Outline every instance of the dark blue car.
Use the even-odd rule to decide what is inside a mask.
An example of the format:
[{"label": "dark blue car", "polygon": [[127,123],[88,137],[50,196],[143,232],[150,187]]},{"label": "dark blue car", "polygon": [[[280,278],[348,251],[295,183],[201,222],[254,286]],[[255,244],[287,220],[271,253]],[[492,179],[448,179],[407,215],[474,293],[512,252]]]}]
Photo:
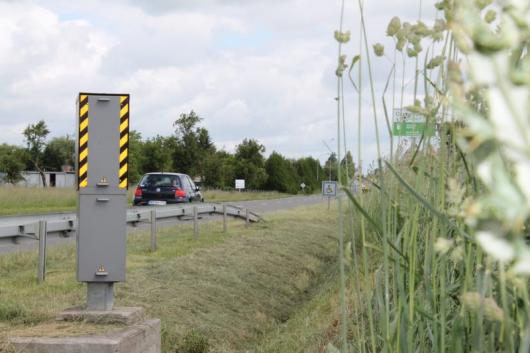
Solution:
[{"label": "dark blue car", "polygon": [[171,173],[158,172],[145,174],[142,178],[135,191],[134,201],[134,205],[162,205],[178,203],[198,201],[203,202],[204,200],[199,189],[188,175],[179,173]]}]

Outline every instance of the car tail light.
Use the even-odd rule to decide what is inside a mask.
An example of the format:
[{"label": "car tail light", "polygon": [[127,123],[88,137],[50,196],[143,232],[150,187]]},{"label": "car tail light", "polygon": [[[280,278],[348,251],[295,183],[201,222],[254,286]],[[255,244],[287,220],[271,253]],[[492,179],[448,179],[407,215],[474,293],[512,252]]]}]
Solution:
[{"label": "car tail light", "polygon": [[186,197],[186,195],[185,191],[179,188],[177,188],[175,192],[175,197]]},{"label": "car tail light", "polygon": [[139,187],[137,187],[135,191],[135,197],[142,197],[142,189]]}]

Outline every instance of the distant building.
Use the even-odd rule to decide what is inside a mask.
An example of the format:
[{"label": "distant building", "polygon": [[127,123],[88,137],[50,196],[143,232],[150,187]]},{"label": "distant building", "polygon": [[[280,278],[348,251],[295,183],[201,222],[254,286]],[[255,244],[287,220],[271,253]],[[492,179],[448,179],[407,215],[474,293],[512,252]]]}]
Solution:
[{"label": "distant building", "polygon": [[[73,172],[52,172],[46,171],[44,173],[47,185],[47,186],[51,187],[66,188],[73,188],[76,183],[76,174]],[[16,184],[17,186],[34,187],[43,187],[41,176],[39,172],[33,171],[23,171],[22,174],[23,180],[22,180]],[[0,183],[3,183],[1,176],[0,177]]]}]

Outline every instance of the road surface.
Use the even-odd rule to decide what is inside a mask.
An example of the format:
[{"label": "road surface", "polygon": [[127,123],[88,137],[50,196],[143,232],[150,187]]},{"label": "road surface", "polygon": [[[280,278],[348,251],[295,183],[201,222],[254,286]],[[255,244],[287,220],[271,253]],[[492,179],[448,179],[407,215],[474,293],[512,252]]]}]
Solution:
[{"label": "road surface", "polygon": [[[296,196],[278,199],[229,202],[224,203],[234,205],[246,208],[261,215],[268,213],[292,208],[307,205],[315,204],[327,201],[328,200],[320,195],[313,195],[309,196]],[[5,225],[32,223],[41,220],[46,220],[71,219],[76,217],[76,213],[53,213],[51,214],[28,215],[14,216],[6,216],[0,217],[0,226]],[[20,238],[16,244],[10,239],[0,239],[0,254],[4,253],[34,249],[38,247],[38,242],[32,239]],[[48,245],[51,246],[68,242],[75,241],[75,232],[68,237],[64,237],[50,234],[47,240]],[[167,226],[183,221],[176,219],[159,220],[156,226]],[[210,220],[219,216],[203,216],[202,221]],[[146,210],[149,207],[134,207],[134,209]],[[141,225],[137,228],[145,228],[150,226],[148,225]],[[134,230],[135,227],[130,226],[128,230]],[[162,208],[166,206],[158,206],[154,208]],[[188,207],[193,207],[193,204]]]}]

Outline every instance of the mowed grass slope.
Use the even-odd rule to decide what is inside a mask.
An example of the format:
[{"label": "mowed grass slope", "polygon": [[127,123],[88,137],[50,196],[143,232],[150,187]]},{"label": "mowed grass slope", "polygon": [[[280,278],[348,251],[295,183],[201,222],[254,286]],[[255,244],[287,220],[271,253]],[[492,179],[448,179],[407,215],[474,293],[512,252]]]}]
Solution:
[{"label": "mowed grass slope", "polygon": [[[0,188],[0,215],[7,215],[58,212],[74,211],[77,204],[77,194],[76,190],[68,188],[35,188],[13,187],[5,186]],[[206,202],[232,202],[250,200],[274,199],[291,196],[293,195],[276,192],[242,192],[214,190],[204,190],[203,195]],[[134,192],[134,188],[129,188],[129,204],[131,204]]]},{"label": "mowed grass slope", "polygon": [[[303,311],[316,295],[336,280],[336,258],[335,215],[322,204],[270,215],[264,222],[245,228],[240,220],[230,221],[228,234],[221,233],[222,226],[218,221],[201,224],[200,239],[194,239],[189,225],[159,230],[159,252],[149,252],[149,235],[143,231],[128,237],[128,283],[117,285],[116,304],[120,306],[144,306],[150,316],[162,318],[163,352],[174,352],[182,338],[194,330],[210,340],[211,352],[242,352],[251,351],[274,352],[284,340],[279,338],[282,329],[299,310]],[[75,281],[75,255],[72,245],[49,249],[47,282],[40,286],[36,284],[36,252],[0,256],[0,331],[5,339],[10,333],[23,327],[38,325],[49,327],[55,312],[84,303],[85,287]],[[303,326],[292,328],[289,337],[293,353],[309,337],[325,335],[325,328],[331,324],[327,315],[312,325],[299,318]],[[324,342],[314,338],[311,342]]]}]

